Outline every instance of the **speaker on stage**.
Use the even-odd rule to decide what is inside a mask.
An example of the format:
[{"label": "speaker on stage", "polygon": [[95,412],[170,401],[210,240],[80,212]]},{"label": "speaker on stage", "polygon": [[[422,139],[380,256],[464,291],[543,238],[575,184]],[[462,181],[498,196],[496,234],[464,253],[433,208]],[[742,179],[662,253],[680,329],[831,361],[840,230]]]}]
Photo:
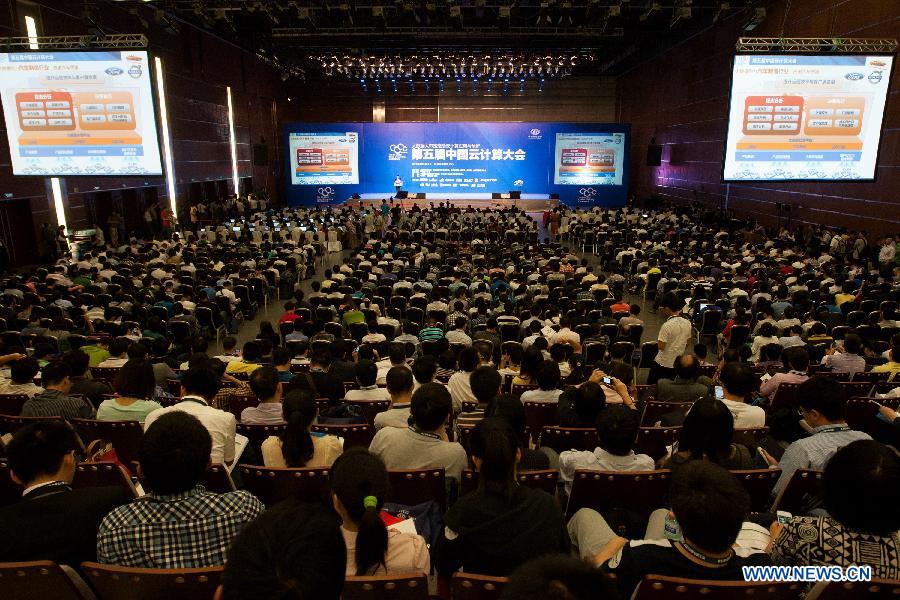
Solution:
[{"label": "speaker on stage", "polygon": [[397,191],[394,197],[397,199],[407,199],[408,197],[408,192],[404,190]]},{"label": "speaker on stage", "polygon": [[662,156],[662,146],[657,144],[655,138],[652,138],[647,150],[646,161],[646,166],[661,166]]},{"label": "speaker on stage", "polygon": [[355,200],[359,200],[360,199],[360,195],[358,193],[354,193],[353,195],[352,193],[351,199]]},{"label": "speaker on stage", "polygon": [[521,199],[521,192],[518,190],[508,191],[508,198],[516,200]]}]

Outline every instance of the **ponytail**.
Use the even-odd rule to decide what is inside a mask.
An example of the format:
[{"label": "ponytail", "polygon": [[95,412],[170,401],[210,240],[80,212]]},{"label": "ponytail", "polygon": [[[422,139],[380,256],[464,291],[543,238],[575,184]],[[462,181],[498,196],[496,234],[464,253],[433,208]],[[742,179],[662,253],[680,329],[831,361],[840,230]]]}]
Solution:
[{"label": "ponytail", "polygon": [[287,424],[285,431],[280,437],[282,444],[282,452],[287,466],[295,468],[304,467],[313,457],[315,450],[309,429],[317,414],[317,409],[314,398],[305,390],[293,390],[284,398],[282,410],[283,417]]},{"label": "ponytail", "polygon": [[383,503],[383,498],[377,498],[373,496],[365,496],[362,517],[357,521],[358,531],[355,550],[355,560],[357,567],[356,576],[364,576],[376,571],[379,566],[386,567],[385,562],[388,540],[387,530],[380,516],[380,509]]},{"label": "ponytail", "polygon": [[479,486],[486,490],[496,492],[507,497],[511,496],[516,485],[515,476],[516,457],[519,444],[518,437],[504,418],[490,417],[484,419],[474,427],[470,440],[470,447],[473,455],[481,460]]},{"label": "ponytail", "polygon": [[364,448],[358,447],[344,452],[333,464],[331,474],[331,490],[343,506],[349,517],[358,528],[354,558],[356,563],[356,576],[372,575],[381,567],[386,569],[385,560],[388,544],[388,535],[386,527],[380,517],[380,512],[387,494],[388,482],[387,472],[383,462],[376,456]]}]

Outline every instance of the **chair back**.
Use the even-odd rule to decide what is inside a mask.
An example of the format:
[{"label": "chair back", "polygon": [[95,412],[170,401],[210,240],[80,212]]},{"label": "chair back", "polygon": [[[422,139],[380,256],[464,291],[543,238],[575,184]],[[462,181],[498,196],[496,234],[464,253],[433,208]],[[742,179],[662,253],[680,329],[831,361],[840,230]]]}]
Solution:
[{"label": "chair back", "polygon": [[51,561],[35,561],[31,562],[22,562],[0,563],[0,597],[19,600],[86,600],[91,597],[82,592],[60,566]]},{"label": "chair back", "polygon": [[524,407],[526,423],[526,427],[536,444],[538,437],[545,426],[553,426],[558,424],[558,407],[557,403],[527,401],[523,403]]},{"label": "chair back", "polygon": [[162,598],[169,600],[191,600],[212,598],[222,579],[223,567],[218,567],[187,569],[150,569],[122,567],[91,562],[84,562],[81,570],[102,600],[158,600]]},{"label": "chair back", "polygon": [[682,427],[640,427],[638,431],[636,443],[636,450],[644,453],[657,460],[667,455],[668,451],[667,447],[673,445],[677,439]]},{"label": "chair back", "polygon": [[797,393],[798,395],[798,388],[800,384],[796,383],[780,383],[777,388],[772,398],[769,412],[781,409],[791,409],[796,407],[798,402]]},{"label": "chair back", "polygon": [[784,511],[799,515],[806,514],[812,509],[821,506],[824,498],[824,472],[810,469],[798,469],[778,495],[772,505],[771,512]]},{"label": "chair back", "polygon": [[860,396],[866,396],[871,390],[873,386],[873,382],[862,381],[850,382],[847,381],[841,382],[841,386],[847,397]]},{"label": "chair back", "polygon": [[108,461],[90,463],[80,463],[76,465],[72,487],[76,489],[82,488],[111,486],[120,487],[134,498],[138,498],[138,493],[132,481],[130,473],[119,463]]},{"label": "chair back", "polygon": [[70,421],[81,438],[82,442],[86,445],[95,440],[102,440],[112,444],[116,452],[117,458],[124,464],[138,460],[138,454],[143,434],[143,426],[137,421],[108,421],[85,419],[71,419]]},{"label": "chair back", "polygon": [[648,400],[645,404],[640,423],[642,427],[653,427],[666,415],[670,413],[677,412],[683,416],[687,414],[693,404],[692,402],[668,402],[652,401]]},{"label": "chair back", "polygon": [[567,520],[581,508],[591,508],[599,512],[619,508],[629,509],[646,518],[656,509],[666,505],[671,474],[670,470],[636,471],[628,472],[584,470],[578,469],[575,473],[566,512]]},{"label": "chair back", "polygon": [[391,402],[388,400],[378,400],[372,401],[368,400],[362,401],[354,401],[346,400],[346,404],[358,406],[363,417],[369,425],[374,425],[375,416],[379,413],[387,411],[391,408]]},{"label": "chair back", "polygon": [[342,600],[428,600],[428,582],[425,573],[407,573],[379,576],[354,576],[346,577],[342,594]]},{"label": "chair back", "polygon": [[758,512],[766,512],[771,505],[772,496],[772,492],[777,481],[781,474],[781,469],[767,469],[737,470],[732,471],[746,489],[750,497],[751,505],[751,511]]},{"label": "chair back", "polygon": [[332,435],[344,438],[344,449],[355,446],[361,446],[368,447],[374,436],[373,425],[365,424],[339,425],[319,424],[311,426],[311,431]]},{"label": "chair back", "polygon": [[758,446],[760,441],[768,434],[769,428],[767,427],[758,427],[754,428],[738,428],[734,429],[733,442],[736,443],[742,444],[753,450]]},{"label": "chair back", "polygon": [[769,582],[751,583],[739,581],[710,581],[648,575],[641,580],[632,600],[670,600],[674,598],[702,598],[706,600],[732,600],[743,597],[770,600],[795,600],[802,596],[802,584],[794,582]]},{"label": "chair back", "polygon": [[113,382],[115,378],[121,370],[121,367],[91,367],[90,370],[92,378],[110,382]]},{"label": "chair back", "polygon": [[248,445],[254,450],[260,462],[262,462],[262,456],[261,445],[269,436],[279,436],[286,430],[287,424],[271,425],[249,424],[236,423],[236,432],[247,437],[249,441]]},{"label": "chair back", "polygon": [[890,374],[888,371],[878,372],[858,372],[854,374],[851,379],[851,383],[866,382],[871,384],[888,381]]},{"label": "chair back", "polygon": [[238,468],[245,487],[248,491],[258,498],[268,507],[288,498],[293,498],[308,502],[327,502],[329,491],[329,468],[273,468],[239,464]]},{"label": "chair back", "polygon": [[540,445],[548,447],[560,452],[568,450],[593,450],[599,445],[599,439],[595,428],[567,428],[555,426],[546,426],[541,430]]},{"label": "chair back", "polygon": [[236,490],[236,486],[228,470],[224,465],[218,464],[212,464],[207,469],[201,481],[201,483],[208,491],[219,494],[232,492]]},{"label": "chair back", "polygon": [[862,582],[821,582],[814,585],[808,596],[808,600],[876,600],[900,597],[900,581],[874,578],[870,581]]},{"label": "chair back", "polygon": [[518,399],[521,398],[522,394],[527,391],[538,389],[538,386],[533,384],[511,384],[511,390],[510,395],[514,398]]},{"label": "chair back", "polygon": [[251,407],[255,407],[259,405],[259,399],[252,393],[232,394],[228,396],[228,411],[232,413],[238,421],[240,421],[241,413],[244,409]]},{"label": "chair back", "polygon": [[[520,485],[536,489],[540,489],[550,494],[555,496],[559,477],[559,470],[547,469],[549,470],[539,470],[523,471],[517,472],[517,480]],[[462,472],[460,484],[460,496],[465,495],[475,490],[478,484],[478,473],[470,469],[466,469]]]},{"label": "chair back", "polygon": [[49,421],[61,421],[62,417],[29,417],[0,414],[0,435],[7,433],[11,434],[21,428],[34,423]]},{"label": "chair back", "polygon": [[27,394],[0,394],[0,415],[20,415],[23,407],[29,398]]},{"label": "chair back", "polygon": [[451,595],[454,600],[499,600],[505,586],[508,582],[508,578],[473,574],[460,571],[453,574],[451,581]]},{"label": "chair back", "polygon": [[438,503],[443,514],[447,507],[447,499],[445,473],[443,468],[432,469],[388,470],[389,486],[390,490],[387,500],[394,503],[412,506],[432,500]]}]

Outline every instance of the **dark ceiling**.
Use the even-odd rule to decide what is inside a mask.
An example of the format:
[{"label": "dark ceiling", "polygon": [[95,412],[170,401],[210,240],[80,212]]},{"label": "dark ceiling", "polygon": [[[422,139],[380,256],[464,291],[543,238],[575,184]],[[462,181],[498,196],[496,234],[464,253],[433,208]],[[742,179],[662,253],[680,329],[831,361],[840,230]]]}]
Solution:
[{"label": "dark ceiling", "polygon": [[100,0],[85,3],[101,21],[104,7],[130,11],[148,23],[170,23],[173,30],[187,21],[253,51],[276,57],[285,68],[312,76],[321,73],[321,62],[312,58],[332,53],[344,56],[370,56],[454,52],[563,52],[582,57],[572,75],[616,74],[643,57],[659,52],[719,20],[736,16],[749,21],[760,18],[764,0],[449,0],[442,1],[378,0],[358,2],[331,0]]}]

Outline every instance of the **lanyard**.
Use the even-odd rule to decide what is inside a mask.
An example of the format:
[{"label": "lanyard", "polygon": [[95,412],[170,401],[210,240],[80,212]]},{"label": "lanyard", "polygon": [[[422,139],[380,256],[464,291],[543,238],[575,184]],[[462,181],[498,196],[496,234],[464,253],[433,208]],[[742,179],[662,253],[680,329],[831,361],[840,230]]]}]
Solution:
[{"label": "lanyard", "polygon": [[733,557],[733,550],[729,549],[729,554],[725,557],[717,558],[719,557],[710,557],[699,550],[694,548],[686,540],[679,542],[682,549],[695,558],[701,561],[719,566],[722,566],[728,563]]},{"label": "lanyard", "polygon": [[839,425],[837,426],[830,427],[823,429],[819,430],[819,431],[815,433],[829,433],[836,432],[845,431],[849,430],[849,426],[845,425]]},{"label": "lanyard", "polygon": [[413,426],[407,427],[413,432],[426,437],[437,440],[441,440],[440,436],[436,434],[422,431],[417,428]]}]

